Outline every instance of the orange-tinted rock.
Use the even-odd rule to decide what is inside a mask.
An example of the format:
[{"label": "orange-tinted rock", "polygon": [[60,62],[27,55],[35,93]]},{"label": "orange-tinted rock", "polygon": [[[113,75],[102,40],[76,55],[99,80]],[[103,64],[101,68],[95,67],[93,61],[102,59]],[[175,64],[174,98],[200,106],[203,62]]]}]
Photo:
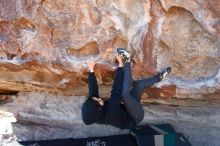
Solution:
[{"label": "orange-tinted rock", "polygon": [[220,12],[219,14],[220,5],[218,0],[212,0],[208,2],[201,0],[188,0],[184,1],[176,0],[151,0],[147,1],[119,0],[120,1],[108,0],[102,1],[98,0],[94,1],[50,0],[22,0],[18,1],[12,0],[1,0],[0,5],[0,84],[0,92],[9,91],[37,91],[50,92],[55,94],[78,95],[87,96],[87,73],[86,60],[92,58],[96,59],[98,63],[95,70],[100,87],[101,96],[105,97],[109,97],[115,69],[117,67],[116,58],[108,49],[113,47],[113,52],[116,47],[122,47],[126,48],[131,52],[133,65],[132,71],[134,80],[145,78],[154,75],[162,68],[168,66],[172,66],[172,73],[166,80],[151,88],[146,90],[146,94],[143,95],[143,100],[150,98],[162,98],[167,99],[167,97],[204,99],[214,98],[219,99],[220,79],[219,67],[220,65],[220,39]]},{"label": "orange-tinted rock", "polygon": [[163,8],[167,10],[174,6],[176,7],[180,7],[190,11],[194,16],[194,20],[195,19],[200,22],[200,26],[201,24],[205,30],[218,37],[220,37],[219,29],[220,23],[220,10],[219,12],[220,5],[220,1],[216,0],[205,1],[203,0],[183,0],[185,1],[177,0],[159,0],[161,3]]},{"label": "orange-tinted rock", "polygon": [[21,29],[28,29],[32,31],[34,31],[35,27],[36,28],[34,24],[29,20],[27,20],[27,19],[23,17],[19,19],[14,22],[17,27]]},{"label": "orange-tinted rock", "polygon": [[186,97],[199,98],[199,95],[202,99],[202,94],[204,94],[204,89],[206,93],[207,92],[217,93],[218,86],[219,82],[219,55],[220,57],[219,46],[220,46],[219,39],[208,33],[198,22],[193,16],[190,12],[182,8],[172,7],[166,14],[166,21],[163,22],[161,34],[159,38],[158,49],[158,67],[171,65],[173,67],[172,74],[172,78],[170,78],[170,81],[175,83],[178,86],[177,91],[177,97]]},{"label": "orange-tinted rock", "polygon": [[98,46],[96,42],[92,42],[90,43],[89,43],[84,46],[80,48],[69,48],[65,49],[67,50],[67,55],[74,56],[77,58],[81,58],[86,57],[90,55],[90,56],[94,56],[99,55],[99,50]]}]

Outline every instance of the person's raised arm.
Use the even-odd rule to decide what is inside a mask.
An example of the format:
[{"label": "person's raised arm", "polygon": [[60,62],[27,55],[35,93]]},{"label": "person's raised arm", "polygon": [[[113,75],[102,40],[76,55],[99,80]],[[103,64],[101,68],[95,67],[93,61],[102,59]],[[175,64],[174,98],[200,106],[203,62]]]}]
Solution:
[{"label": "person's raised arm", "polygon": [[124,65],[124,63],[122,55],[117,55],[117,60],[119,64],[119,67],[123,67]]},{"label": "person's raised arm", "polygon": [[96,63],[94,59],[89,60],[87,61],[87,65],[89,70],[88,80],[89,96],[90,97],[97,97],[98,99],[99,95],[98,90],[98,86],[96,78],[94,72],[94,68]]},{"label": "person's raised arm", "polygon": [[123,85],[123,68],[124,64],[123,60],[122,55],[117,55],[117,60],[119,64],[118,68],[117,68],[115,77],[114,82],[112,88],[112,90],[114,91],[113,93],[117,95],[114,95],[119,97],[120,99],[121,97]]}]

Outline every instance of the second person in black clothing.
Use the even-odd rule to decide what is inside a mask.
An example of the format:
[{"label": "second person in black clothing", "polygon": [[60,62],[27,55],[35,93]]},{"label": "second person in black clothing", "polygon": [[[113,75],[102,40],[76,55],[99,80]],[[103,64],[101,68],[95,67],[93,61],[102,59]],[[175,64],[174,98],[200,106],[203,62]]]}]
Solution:
[{"label": "second person in black clothing", "polygon": [[93,70],[96,62],[93,60],[86,61],[89,69],[88,82],[89,91],[89,95],[86,100],[83,104],[82,109],[82,118],[85,124],[89,125],[94,123],[103,124],[107,124],[123,129],[133,128],[143,120],[144,116],[144,111],[140,103],[140,98],[142,93],[145,88],[151,86],[155,83],[160,81],[165,78],[165,76],[169,74],[172,68],[168,68],[155,76],[151,78],[144,79],[136,82],[135,86],[131,90],[132,83],[132,79],[130,61],[130,54],[124,49],[117,49],[118,54],[117,59],[119,63],[119,67],[117,68],[111,93],[111,97],[108,100],[104,101],[99,97],[98,86],[96,78]]}]

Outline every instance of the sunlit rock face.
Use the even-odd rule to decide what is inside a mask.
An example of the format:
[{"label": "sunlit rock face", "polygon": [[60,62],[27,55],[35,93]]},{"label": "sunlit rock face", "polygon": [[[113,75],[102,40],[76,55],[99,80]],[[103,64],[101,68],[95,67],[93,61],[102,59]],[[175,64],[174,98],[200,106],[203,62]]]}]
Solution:
[{"label": "sunlit rock face", "polygon": [[[100,89],[100,97],[109,97],[115,70],[117,66],[115,54],[106,50],[109,48],[114,50],[119,47],[127,48],[130,52],[132,57],[132,71],[134,80],[142,79],[156,74],[159,70],[168,66],[172,66],[172,72],[167,79],[146,90],[142,97],[142,102],[158,103],[166,105],[152,105],[144,106],[145,115],[143,123],[160,123],[167,122],[172,123],[178,132],[183,132],[194,146],[206,145],[219,146],[219,128],[220,81],[220,0],[214,0],[0,0],[0,95],[0,116],[0,120],[4,122],[10,117],[9,121],[1,125],[0,132],[0,142],[4,139],[10,139],[13,135],[22,140],[39,140],[63,138],[99,136],[120,134],[128,132],[104,125],[95,125],[85,126],[81,120],[80,109],[85,97],[88,93],[87,84],[87,73],[86,60],[93,58],[97,60],[95,71]],[[18,121],[11,126],[10,121],[15,122],[14,116]]]},{"label": "sunlit rock face", "polygon": [[185,98],[185,97],[209,99],[214,98],[219,98],[220,84],[219,80],[220,74],[219,66],[220,56],[220,35],[219,31],[220,21],[220,12],[216,9],[220,7],[220,2],[215,0],[207,1],[200,0],[198,1],[183,1],[175,0],[167,1],[160,0],[162,7],[166,10],[165,15],[161,29],[158,44],[158,52],[157,61],[158,67],[166,65],[172,64],[173,69],[173,73],[170,81],[175,83],[177,86],[176,96]]},{"label": "sunlit rock face", "polygon": [[[26,90],[30,91],[37,90],[56,93],[72,95],[87,95],[86,74],[86,60],[92,58],[97,59],[96,73],[102,88],[105,88],[101,94],[107,97],[106,93],[110,86],[113,76],[113,72],[116,66],[115,61],[115,57],[112,53],[106,52],[106,48],[115,48],[120,47],[127,48],[134,55],[136,49],[141,49],[143,45],[143,40],[147,31],[147,24],[150,18],[146,16],[145,7],[141,1],[109,1],[67,1],[59,0],[55,1],[51,0],[45,1],[1,1],[1,20],[0,24],[1,40],[1,66],[2,70],[1,75],[1,88],[5,90],[12,90],[19,91]],[[143,61],[144,57],[142,54],[140,58],[139,62]]]},{"label": "sunlit rock face", "polygon": [[123,47],[130,51],[132,55],[133,69],[133,77],[135,80],[144,78],[156,74],[162,67],[171,66],[173,70],[168,79],[147,90],[142,99],[145,101],[154,101],[158,102],[157,99],[166,101],[168,97],[187,98],[204,99],[215,98],[219,101],[220,85],[219,61],[220,59],[220,12],[218,11],[220,7],[220,2],[216,0],[207,1],[203,0],[196,1],[192,0],[183,1],[179,0],[104,0],[55,0],[0,0],[0,7],[0,87],[2,93],[13,91],[37,91],[55,94],[77,95],[87,96],[87,76],[86,59],[95,58],[98,63],[95,70],[100,87],[101,96],[105,97],[109,97],[114,71],[117,66],[116,60],[114,54],[107,51],[108,48],[114,48]]}]

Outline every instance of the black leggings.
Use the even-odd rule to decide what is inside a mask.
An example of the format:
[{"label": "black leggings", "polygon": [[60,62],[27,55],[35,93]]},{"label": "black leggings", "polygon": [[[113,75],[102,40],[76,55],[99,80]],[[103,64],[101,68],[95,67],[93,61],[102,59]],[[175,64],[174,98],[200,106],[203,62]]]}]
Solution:
[{"label": "black leggings", "polygon": [[140,103],[140,100],[143,90],[147,87],[151,86],[157,82],[161,81],[160,80],[159,74],[151,78],[149,78],[137,81],[137,82],[131,90],[132,83],[132,79],[131,68],[130,63],[125,63],[124,70],[123,88],[122,95],[123,100],[125,107],[127,111],[135,122],[137,124],[141,122],[143,120],[144,116],[144,111]]}]

